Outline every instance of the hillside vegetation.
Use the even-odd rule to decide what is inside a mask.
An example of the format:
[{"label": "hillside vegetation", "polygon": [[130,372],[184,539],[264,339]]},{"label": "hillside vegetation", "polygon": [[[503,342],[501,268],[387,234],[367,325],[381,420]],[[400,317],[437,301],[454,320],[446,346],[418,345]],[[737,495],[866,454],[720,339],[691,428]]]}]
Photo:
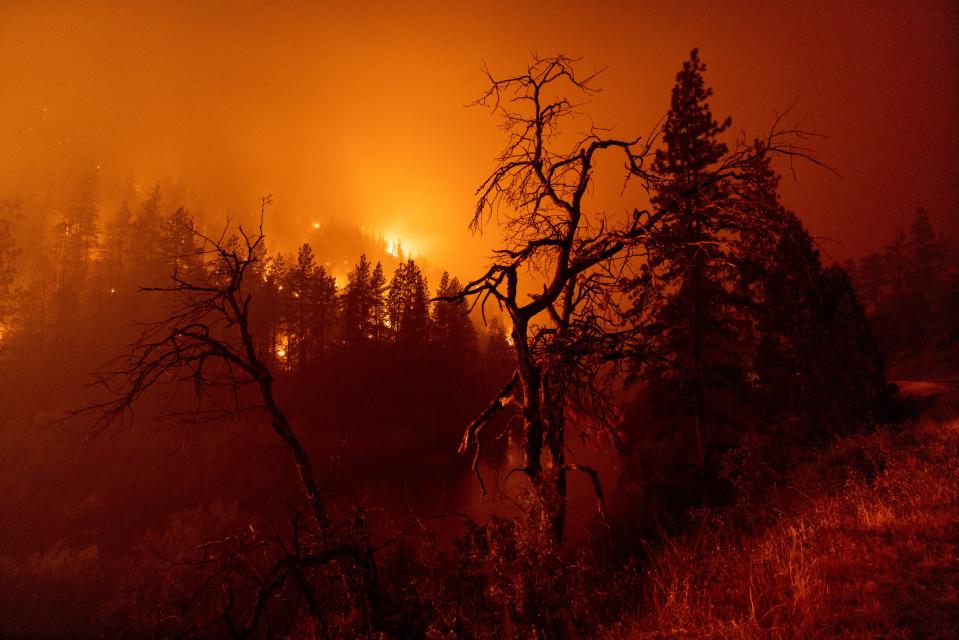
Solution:
[{"label": "hillside vegetation", "polygon": [[651,638],[954,638],[959,626],[959,390],[953,384],[909,383],[902,388],[916,403],[926,405],[919,418],[899,427],[843,439],[790,474],[790,483],[778,488],[763,509],[741,505],[707,518],[701,527],[682,537],[664,537],[660,545],[650,546],[642,615],[609,631],[607,637],[619,640]]}]

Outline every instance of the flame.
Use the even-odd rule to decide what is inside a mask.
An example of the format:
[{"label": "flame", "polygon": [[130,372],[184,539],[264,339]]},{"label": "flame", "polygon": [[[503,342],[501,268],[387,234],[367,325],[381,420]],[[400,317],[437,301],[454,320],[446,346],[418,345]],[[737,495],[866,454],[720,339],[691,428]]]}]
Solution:
[{"label": "flame", "polygon": [[395,257],[401,258],[402,256],[401,242],[397,239],[386,239],[386,253]]},{"label": "flame", "polygon": [[415,257],[418,253],[414,242],[407,237],[402,239],[397,233],[388,231],[383,233],[382,237],[385,244],[385,249],[386,253],[400,259]]},{"label": "flame", "polygon": [[288,356],[289,340],[289,335],[281,333],[276,336],[274,344],[274,353],[277,359],[282,362],[286,361]]}]

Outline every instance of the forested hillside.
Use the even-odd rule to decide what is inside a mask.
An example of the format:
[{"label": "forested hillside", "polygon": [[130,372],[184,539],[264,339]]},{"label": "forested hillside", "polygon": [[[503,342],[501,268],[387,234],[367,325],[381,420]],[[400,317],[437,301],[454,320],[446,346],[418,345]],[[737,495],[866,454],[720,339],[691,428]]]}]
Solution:
[{"label": "forested hillside", "polygon": [[278,203],[267,194],[238,216],[191,211],[185,189],[161,181],[128,192],[115,209],[95,163],[78,168],[62,204],[9,194],[0,203],[0,634],[12,638],[672,638],[949,637],[957,626],[958,438],[955,397],[959,271],[952,245],[921,206],[908,232],[878,253],[838,266],[782,198],[783,173],[835,170],[815,149],[822,136],[783,112],[755,137],[736,131],[731,117],[714,113],[711,77],[697,48],[678,68],[662,122],[604,130],[586,115],[603,79],[569,56],[535,56],[506,75],[490,72],[474,108],[489,111],[503,143],[462,222],[494,245],[484,264],[459,275],[360,224],[317,218],[286,252],[272,247],[270,232]]}]

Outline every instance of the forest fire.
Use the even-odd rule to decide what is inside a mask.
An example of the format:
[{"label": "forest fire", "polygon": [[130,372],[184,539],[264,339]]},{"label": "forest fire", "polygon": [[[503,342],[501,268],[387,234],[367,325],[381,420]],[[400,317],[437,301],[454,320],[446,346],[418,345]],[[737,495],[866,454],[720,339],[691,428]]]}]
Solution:
[{"label": "forest fire", "polygon": [[0,594],[0,638],[638,639],[643,638],[952,638],[959,627],[959,227],[958,8],[931,0],[910,6],[556,4],[351,6],[7,3],[0,8],[0,70],[8,90],[0,106]]}]

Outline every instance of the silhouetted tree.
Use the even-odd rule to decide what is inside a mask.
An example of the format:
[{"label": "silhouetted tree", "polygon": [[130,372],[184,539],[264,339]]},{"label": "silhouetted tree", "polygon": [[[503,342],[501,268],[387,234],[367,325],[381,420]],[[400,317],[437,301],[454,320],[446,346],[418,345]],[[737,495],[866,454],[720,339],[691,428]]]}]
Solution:
[{"label": "silhouetted tree", "polygon": [[[651,202],[663,218],[656,246],[649,263],[664,291],[655,318],[661,329],[659,350],[669,364],[649,370],[647,376],[659,389],[654,393],[660,402],[671,403],[673,414],[687,414],[694,427],[697,454],[706,493],[712,481],[710,454],[713,423],[719,419],[716,395],[742,377],[736,366],[740,356],[734,343],[741,332],[734,324],[736,316],[727,282],[733,280],[731,246],[734,233],[744,224],[740,211],[731,205],[729,180],[718,179],[719,171],[730,150],[716,138],[732,124],[729,117],[720,123],[714,120],[708,102],[713,90],[705,85],[703,73],[706,69],[695,48],[677,76],[662,135],[664,147],[656,152],[652,168],[660,179]],[[755,216],[750,222],[754,225],[762,224]]]},{"label": "silhouetted tree", "polygon": [[389,323],[389,332],[394,343],[409,355],[420,355],[430,337],[430,319],[428,285],[418,266],[412,258],[398,266],[390,282],[386,299],[386,310]]},{"label": "silhouetted tree", "polygon": [[[450,278],[448,272],[443,272],[436,294],[439,301],[434,304],[432,312],[432,339],[441,357],[461,372],[472,366],[476,356],[476,336],[475,329],[470,319],[468,306],[464,301],[454,299],[462,290],[462,286],[456,277]],[[442,301],[452,299],[452,302]]]},{"label": "silhouetted tree", "polygon": [[133,214],[125,200],[105,225],[105,231],[99,254],[99,266],[102,271],[101,286],[108,295],[108,305],[117,312],[122,308],[129,313],[128,303],[135,286],[130,277],[133,270],[131,251],[131,245],[133,241]]},{"label": "silhouetted tree", "polygon": [[[495,260],[483,276],[468,283],[460,294],[446,299],[470,299],[479,304],[492,300],[504,309],[512,324],[509,336],[517,369],[496,394],[491,404],[466,430],[459,451],[475,450],[478,457],[483,428],[515,399],[524,418],[520,442],[524,455],[523,471],[532,486],[528,513],[536,535],[549,545],[563,540],[566,511],[567,475],[572,470],[586,473],[593,481],[601,513],[605,514],[604,499],[596,471],[566,460],[567,413],[575,404],[588,405],[596,395],[604,360],[622,349],[626,334],[606,325],[622,262],[631,255],[639,239],[649,234],[649,214],[635,210],[622,218],[590,209],[586,201],[600,155],[616,151],[626,164],[623,178],[644,174],[641,166],[648,148],[632,141],[588,135],[564,151],[557,133],[560,126],[574,115],[573,101],[562,94],[563,89],[586,95],[593,94],[592,78],[578,76],[571,60],[561,56],[534,60],[524,73],[504,79],[490,78],[490,88],[477,103],[490,108],[502,118],[508,141],[492,174],[481,184],[471,229],[482,230],[494,213],[502,225],[504,238]],[[534,267],[541,276],[528,284],[519,282]],[[527,286],[532,293],[528,299],[523,292]]]},{"label": "silhouetted tree", "polygon": [[156,183],[150,190],[146,200],[142,204],[133,224],[134,231],[130,251],[134,268],[133,279],[137,286],[153,285],[165,281],[169,274],[164,268],[161,241],[163,226],[163,199],[160,184]]},{"label": "silhouetted tree", "polygon": [[160,248],[162,260],[161,267],[167,274],[174,274],[188,280],[202,271],[203,265],[202,257],[197,243],[193,218],[184,207],[179,207],[166,217],[160,232]]},{"label": "silhouetted tree", "polygon": [[374,308],[377,304],[371,281],[371,265],[364,253],[348,275],[348,279],[342,294],[342,312],[343,334],[344,341],[348,344],[360,344],[369,342],[373,338],[374,328]]},{"label": "silhouetted tree", "polygon": [[80,178],[71,201],[64,211],[61,220],[54,229],[55,238],[56,274],[54,291],[55,331],[57,338],[62,341],[75,335],[67,328],[81,321],[81,300],[86,286],[98,239],[98,212],[95,175],[87,174]]},{"label": "silhouetted tree", "polygon": [[[222,391],[235,402],[234,411],[257,411],[267,421],[293,465],[306,510],[295,511],[288,538],[261,538],[253,531],[208,544],[205,553],[218,562],[212,571],[206,561],[198,563],[199,571],[207,571],[190,597],[215,609],[197,614],[210,616],[209,624],[222,625],[222,632],[238,638],[257,635],[272,627],[270,616],[278,616],[277,621],[308,618],[332,635],[364,636],[378,627],[375,567],[363,513],[334,524],[310,457],[274,393],[274,378],[250,327],[250,314],[254,300],[248,282],[263,245],[262,214],[270,198],[263,198],[259,231],[249,234],[240,226],[236,240],[206,237],[194,231],[206,258],[203,278],[189,281],[174,273],[170,286],[148,289],[178,301],[173,312],[149,326],[114,370],[101,374],[100,381],[115,394],[114,399],[88,407],[82,413],[97,413],[101,427],[122,416],[147,394],[158,391],[173,396],[182,383],[191,383],[199,399],[215,399]],[[249,385],[254,393],[243,393]],[[328,626],[338,624],[335,633]]]},{"label": "silhouetted tree", "polygon": [[382,263],[378,261],[373,269],[369,283],[370,297],[370,327],[372,339],[376,342],[382,342],[386,340],[387,332],[387,313],[386,300],[387,284]]},{"label": "silhouetted tree", "polygon": [[298,251],[296,263],[286,272],[283,287],[279,294],[284,311],[289,347],[290,366],[302,371],[307,370],[323,358],[332,336],[337,317],[336,312],[337,307],[335,278],[326,274],[325,267],[316,264],[311,245],[305,242]]}]

